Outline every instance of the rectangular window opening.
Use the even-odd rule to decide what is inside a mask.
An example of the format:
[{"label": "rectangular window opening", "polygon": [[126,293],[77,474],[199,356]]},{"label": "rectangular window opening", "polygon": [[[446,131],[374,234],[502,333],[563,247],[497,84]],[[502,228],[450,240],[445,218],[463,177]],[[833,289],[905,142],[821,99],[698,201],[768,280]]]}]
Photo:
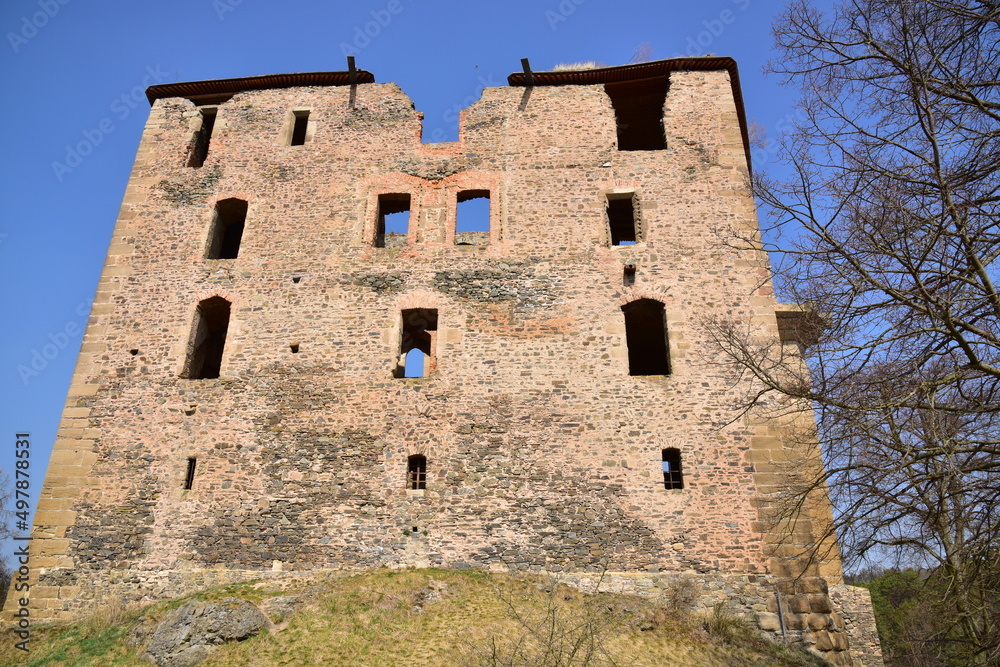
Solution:
[{"label": "rectangular window opening", "polygon": [[640,299],[622,306],[625,319],[629,366],[629,374],[633,376],[650,375],[667,375],[670,371],[664,308],[662,303],[649,299]]},{"label": "rectangular window opening", "polygon": [[635,200],[634,193],[625,193],[623,194],[607,194],[606,206],[611,242],[611,246],[633,245],[638,241],[638,237],[635,210]]},{"label": "rectangular window opening", "polygon": [[664,487],[667,489],[683,489],[684,487],[681,466],[681,460],[680,451],[675,448],[662,449],[662,466],[664,481]]},{"label": "rectangular window opening", "polygon": [[201,127],[196,133],[193,143],[189,151],[187,167],[200,168],[204,163],[207,158],[208,153],[217,113],[217,109],[213,107],[208,107],[200,109],[201,117]]},{"label": "rectangular window opening", "polygon": [[197,307],[191,335],[189,339],[186,363],[182,377],[189,379],[211,379],[220,377],[222,359],[230,317],[230,303],[221,297],[215,296],[200,302]]},{"label": "rectangular window opening", "polygon": [[[426,472],[427,464],[426,457],[421,455],[413,455],[408,457],[407,487],[412,490],[421,490],[426,489]],[[417,532],[417,528],[413,527],[413,532]]]},{"label": "rectangular window opening", "polygon": [[192,457],[187,459],[187,466],[186,475],[183,488],[185,490],[192,490],[195,474],[196,462],[196,458]]},{"label": "rectangular window opening", "polygon": [[490,190],[469,190],[458,193],[456,208],[456,228],[455,241],[456,245],[484,246],[489,244],[490,232]]},{"label": "rectangular window opening", "polygon": [[436,371],[436,344],[438,313],[437,309],[407,309],[402,311],[402,327],[399,357],[394,375],[397,378],[425,377]]},{"label": "rectangular window opening", "polygon": [[209,236],[206,252],[206,259],[235,259],[238,255],[245,227],[248,204],[245,200],[230,198],[219,201],[216,205],[214,217]]},{"label": "rectangular window opening", "polygon": [[374,246],[382,248],[393,248],[404,247],[407,242],[408,226],[410,215],[410,195],[405,193],[389,193],[379,195],[377,202],[376,225]]},{"label": "rectangular window opening", "polygon": [[669,82],[668,77],[664,76],[635,81],[605,84],[605,91],[610,98],[615,113],[618,144],[618,150],[623,151],[646,150],[662,150],[666,148],[666,142],[663,123],[664,107]]},{"label": "rectangular window opening", "polygon": [[307,136],[308,120],[310,111],[293,111],[293,124],[290,142],[291,146],[299,146],[305,144]]}]

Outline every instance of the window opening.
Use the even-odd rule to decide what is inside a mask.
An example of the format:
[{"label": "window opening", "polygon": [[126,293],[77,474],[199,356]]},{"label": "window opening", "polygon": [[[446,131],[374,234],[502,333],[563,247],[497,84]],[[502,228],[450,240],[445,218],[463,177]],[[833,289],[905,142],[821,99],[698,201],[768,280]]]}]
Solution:
[{"label": "window opening", "polygon": [[679,449],[673,448],[662,449],[662,465],[664,481],[664,487],[667,489],[683,489],[683,481],[681,465],[681,458]]},{"label": "window opening", "polygon": [[634,245],[638,239],[634,202],[634,193],[614,194],[608,193],[606,202],[606,206],[611,242],[611,246]]},{"label": "window opening", "polygon": [[204,163],[207,158],[208,152],[217,112],[217,108],[200,108],[201,118],[201,126],[195,135],[194,141],[189,153],[187,166],[196,168],[200,168]]},{"label": "window opening", "polygon": [[387,248],[402,247],[406,245],[406,239],[410,214],[410,195],[402,193],[379,194],[377,204],[377,219],[374,243],[375,247]]},{"label": "window opening", "polygon": [[634,376],[643,375],[665,375],[670,373],[664,310],[663,304],[657,301],[648,299],[641,299],[622,306],[625,319],[629,364],[629,374]]},{"label": "window opening", "polygon": [[644,150],[662,150],[666,148],[666,144],[663,123],[664,106],[668,85],[668,77],[657,77],[644,80],[605,84],[605,91],[610,98],[615,112],[618,143],[618,151]]},{"label": "window opening", "polygon": [[633,286],[635,282],[636,266],[634,263],[624,264],[623,271],[623,285],[627,287]]},{"label": "window opening", "polygon": [[490,228],[490,192],[486,190],[469,190],[458,193],[456,209],[456,230],[455,241],[457,245],[470,245],[477,246],[488,245]]},{"label": "window opening", "polygon": [[230,316],[230,303],[221,297],[215,296],[200,302],[196,310],[191,336],[189,340],[187,362],[182,377],[190,379],[204,379],[219,378],[222,358]]},{"label": "window opening", "polygon": [[196,458],[187,458],[187,467],[185,480],[183,488],[185,490],[191,490],[193,487],[193,483],[195,474],[196,462]]},{"label": "window opening", "polygon": [[[408,459],[407,485],[409,489],[418,490],[426,489],[426,457],[422,455],[410,455]],[[413,531],[416,532],[416,527]]]},{"label": "window opening", "polygon": [[217,202],[211,230],[209,236],[206,254],[206,259],[232,259],[237,258],[245,227],[248,204],[245,200],[230,198]]},{"label": "window opening", "polygon": [[407,309],[402,311],[402,325],[400,351],[395,374],[396,378],[415,377],[425,377],[434,372],[436,365],[435,354],[438,313],[436,309]]},{"label": "window opening", "polygon": [[412,377],[425,377],[425,354],[418,348],[412,348],[405,354],[404,369],[404,373],[403,377],[411,378]]},{"label": "window opening", "polygon": [[293,124],[290,145],[295,146],[304,145],[306,141],[309,113],[311,112],[307,111],[293,111]]}]

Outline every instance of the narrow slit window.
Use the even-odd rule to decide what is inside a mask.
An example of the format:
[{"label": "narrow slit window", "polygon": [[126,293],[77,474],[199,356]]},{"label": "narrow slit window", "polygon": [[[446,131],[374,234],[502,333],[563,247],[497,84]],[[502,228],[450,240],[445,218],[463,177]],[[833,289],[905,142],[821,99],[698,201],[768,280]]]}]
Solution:
[{"label": "narrow slit window", "polygon": [[422,455],[412,455],[408,457],[407,488],[414,490],[421,490],[426,489],[426,478],[427,464],[426,457]]},{"label": "narrow slit window", "polygon": [[663,123],[664,107],[668,86],[668,77],[655,77],[643,80],[605,84],[605,91],[609,96],[615,113],[618,150],[623,151],[648,150],[662,150],[666,148],[666,143]]},{"label": "narrow slit window", "polygon": [[190,149],[187,166],[196,168],[200,168],[204,163],[207,158],[212,135],[216,118],[217,108],[200,108],[201,118],[201,126],[195,135],[194,141]]},{"label": "narrow slit window", "polygon": [[649,299],[641,299],[622,306],[625,320],[629,365],[629,374],[633,376],[648,375],[666,375],[670,372],[664,308],[662,303]]},{"label": "narrow slit window", "polygon": [[625,193],[623,194],[608,194],[606,202],[607,215],[611,242],[611,246],[634,245],[638,240],[638,233],[636,221],[634,193]]},{"label": "narrow slit window", "polygon": [[681,457],[679,449],[673,448],[662,449],[662,466],[665,489],[684,489],[681,465]]},{"label": "narrow slit window", "polygon": [[187,459],[187,467],[183,490],[192,490],[195,476],[196,462],[196,458],[192,457]]},{"label": "narrow slit window", "polygon": [[410,206],[411,198],[409,194],[400,193],[379,194],[377,202],[376,225],[374,243],[375,247],[386,248],[393,248],[406,246],[410,212]]},{"label": "narrow slit window", "polygon": [[309,114],[309,111],[293,111],[292,128],[290,144],[295,147],[306,144]]},{"label": "narrow slit window", "polygon": [[245,200],[230,198],[217,202],[207,245],[206,254],[206,259],[233,259],[238,256],[244,230],[248,204]]},{"label": "narrow slit window", "polygon": [[218,378],[221,370],[221,364],[230,318],[230,303],[221,297],[215,296],[200,302],[197,307],[189,343],[185,367],[181,377],[192,379],[205,379]]},{"label": "narrow slit window", "polygon": [[438,313],[436,309],[407,309],[402,311],[402,326],[399,358],[395,372],[396,378],[425,377],[433,373],[436,368],[435,357]]},{"label": "narrow slit window", "polygon": [[456,245],[462,245],[481,246],[488,245],[490,233],[490,192],[486,190],[467,190],[457,194],[456,217],[456,228],[455,241]]}]

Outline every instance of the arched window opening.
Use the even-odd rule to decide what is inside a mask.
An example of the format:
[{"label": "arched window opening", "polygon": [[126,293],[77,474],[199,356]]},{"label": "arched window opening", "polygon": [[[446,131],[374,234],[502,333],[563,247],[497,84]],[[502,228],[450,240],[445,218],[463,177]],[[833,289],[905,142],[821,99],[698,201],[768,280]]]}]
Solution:
[{"label": "arched window opening", "polygon": [[209,235],[206,251],[206,259],[233,259],[238,256],[241,242],[244,231],[248,205],[247,201],[235,198],[227,198],[216,203],[215,213]]},{"label": "arched window opening", "polygon": [[426,489],[426,474],[427,466],[426,457],[422,455],[410,455],[408,459],[407,488],[414,490],[419,490]]},{"label": "arched window opening", "polygon": [[436,309],[404,309],[402,313],[402,321],[399,357],[394,375],[398,378],[415,377],[426,377],[433,373],[436,367],[436,342],[438,313]]},{"label": "arched window opening", "polygon": [[679,449],[673,448],[662,449],[662,464],[664,483],[665,489],[684,489],[681,465],[681,458]]},{"label": "arched window opening", "polygon": [[488,245],[490,233],[490,190],[466,190],[458,193],[456,208],[456,230],[455,241],[456,245],[468,245],[479,246]]},{"label": "arched window opening", "polygon": [[404,372],[404,377],[410,378],[417,377],[425,377],[425,354],[421,349],[414,347],[405,353]]},{"label": "arched window opening", "polygon": [[670,371],[668,354],[667,335],[663,303],[650,299],[641,299],[622,306],[625,319],[629,366],[629,374],[634,376],[645,375],[667,375]]},{"label": "arched window opening", "polygon": [[203,379],[218,378],[221,370],[221,364],[230,317],[230,303],[221,297],[215,296],[200,302],[197,307],[189,343],[186,362],[182,377],[190,379]]}]

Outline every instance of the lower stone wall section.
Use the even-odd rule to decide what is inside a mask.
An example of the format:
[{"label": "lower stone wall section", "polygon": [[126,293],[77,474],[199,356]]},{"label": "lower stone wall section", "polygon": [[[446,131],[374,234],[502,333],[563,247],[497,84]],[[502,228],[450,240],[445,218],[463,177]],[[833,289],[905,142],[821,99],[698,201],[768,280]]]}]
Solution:
[{"label": "lower stone wall section", "polygon": [[839,609],[845,620],[846,628],[856,660],[855,664],[861,667],[884,667],[883,660],[870,593],[867,589],[843,584],[830,587],[830,598],[834,605]]},{"label": "lower stone wall section", "polygon": [[[547,574],[560,582],[586,592],[615,592],[662,600],[665,605],[690,609],[696,613],[709,613],[719,605],[730,613],[754,619],[762,631],[776,642],[799,644],[833,664],[857,667],[884,667],[870,597],[866,590],[844,585],[828,587],[825,579],[817,577],[785,578],[768,575],[705,573],[592,572]],[[125,603],[154,601],[184,595],[208,587],[250,579],[309,578],[330,574],[330,570],[293,571],[229,569],[225,568],[147,571],[128,570],[94,571],[94,577],[81,576],[82,572],[51,567],[42,573],[32,591],[35,618],[64,620],[76,617],[109,600]]]},{"label": "lower stone wall section", "polygon": [[[562,582],[588,592],[617,592],[663,599],[666,604],[678,604],[691,607],[696,613],[708,613],[719,604],[729,613],[755,619],[762,631],[774,641],[801,645],[834,665],[875,665],[855,656],[847,629],[846,619],[832,603],[826,580],[819,577],[801,577],[797,579],[759,575],[734,574],[648,573],[605,573],[601,574],[570,574],[556,577]],[[863,601],[857,601],[858,608],[863,607]]]}]

